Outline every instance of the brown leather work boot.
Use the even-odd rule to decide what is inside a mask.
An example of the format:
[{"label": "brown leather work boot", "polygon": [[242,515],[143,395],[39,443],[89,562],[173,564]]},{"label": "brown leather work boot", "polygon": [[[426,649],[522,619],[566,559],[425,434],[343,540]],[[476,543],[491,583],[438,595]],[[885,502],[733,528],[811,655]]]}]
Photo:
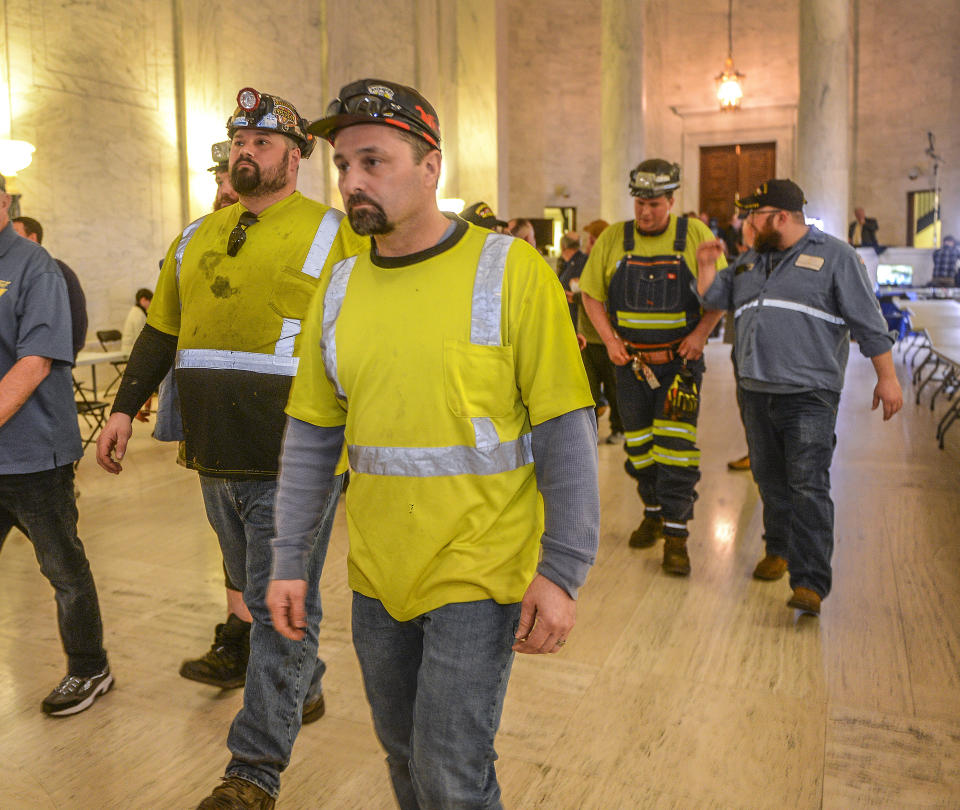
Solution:
[{"label": "brown leather work boot", "polygon": [[768,553],[762,560],[758,562],[753,572],[753,577],[757,579],[768,581],[772,581],[780,579],[786,573],[788,565],[787,561],[782,557]]},{"label": "brown leather work boot", "polygon": [[788,606],[810,615],[819,616],[821,604],[821,597],[815,592],[807,588],[802,587],[798,587],[793,590],[793,595],[787,603]]},{"label": "brown leather work boot", "polygon": [[729,470],[736,471],[749,471],[751,468],[749,453],[743,457],[729,462],[728,462],[727,466]]},{"label": "brown leather work boot", "polygon": [[691,569],[690,562],[686,547],[687,538],[670,535],[664,535],[664,552],[662,566],[666,573],[682,576],[689,575]]},{"label": "brown leather work boot", "polygon": [[643,520],[637,529],[631,535],[629,539],[629,546],[635,548],[647,548],[653,546],[662,537],[663,519],[660,514],[645,514]]},{"label": "brown leather work boot", "polygon": [[212,794],[205,799],[198,805],[197,810],[272,810],[275,806],[275,799],[255,784],[239,777],[231,776],[222,778],[222,783],[213,790]]}]

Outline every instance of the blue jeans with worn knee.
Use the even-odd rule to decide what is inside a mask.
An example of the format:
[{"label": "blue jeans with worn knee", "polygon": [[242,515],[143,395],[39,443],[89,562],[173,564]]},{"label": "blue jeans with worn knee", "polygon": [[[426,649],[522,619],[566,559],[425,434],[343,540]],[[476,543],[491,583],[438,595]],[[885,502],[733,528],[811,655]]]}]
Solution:
[{"label": "blue jeans with worn knee", "polygon": [[824,390],[790,394],[761,393],[741,388],[739,393],[743,419],[750,453],[751,469],[763,502],[764,535],[767,553],[787,559],[791,588],[806,587],[825,597],[829,594],[832,582],[831,560],[834,542],[834,507],[830,494],[830,468],[836,440],[835,429],[840,393]]},{"label": "blue jeans with worn knee", "polygon": [[16,524],[29,538],[43,574],[54,588],[59,632],[68,661],[68,674],[84,677],[101,672],[107,666],[107,655],[103,647],[103,631],[97,591],[83,545],[77,533],[78,512],[74,492],[74,471],[72,464],[32,473],[0,475],[0,526],[5,534]]},{"label": "blue jeans with worn knee", "polygon": [[513,657],[511,648],[520,614],[520,604],[501,605],[491,600],[448,604],[403,623],[390,616],[379,601],[354,592],[352,632],[376,732],[387,753],[387,763],[395,795],[402,810],[501,810],[500,791],[496,776],[494,740],[499,724]]},{"label": "blue jeans with worn knee", "polygon": [[277,479],[231,479],[199,476],[208,519],[218,535],[228,576],[240,589],[253,618],[243,706],[234,719],[226,742],[233,756],[227,768],[227,776],[238,776],[256,784],[275,797],[279,792],[281,772],[287,767],[296,735],[300,729],[302,708],[306,697],[318,693],[325,665],[317,656],[318,629],[322,614],[319,581],[342,483],[342,475],[336,479],[318,527],[308,565],[306,606],[307,624],[304,639],[298,642],[286,639],[274,630],[265,599],[272,566],[271,540],[275,533],[274,512]]}]

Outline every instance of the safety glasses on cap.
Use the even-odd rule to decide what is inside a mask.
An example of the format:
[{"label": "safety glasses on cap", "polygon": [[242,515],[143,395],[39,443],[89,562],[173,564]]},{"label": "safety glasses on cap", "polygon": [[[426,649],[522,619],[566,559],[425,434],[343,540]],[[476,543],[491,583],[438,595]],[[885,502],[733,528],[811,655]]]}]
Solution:
[{"label": "safety glasses on cap", "polygon": [[239,222],[230,233],[228,240],[227,254],[231,257],[235,257],[246,241],[246,229],[259,221],[257,215],[250,211],[245,211],[240,214]]},{"label": "safety glasses on cap", "polygon": [[326,138],[340,126],[363,122],[361,120],[345,121],[336,119],[341,116],[355,116],[359,119],[367,119],[393,125],[412,132],[422,137],[434,147],[439,148],[440,136],[436,115],[432,107],[413,89],[378,80],[363,80],[341,88],[341,94],[328,105],[323,119],[314,123],[309,130]]}]

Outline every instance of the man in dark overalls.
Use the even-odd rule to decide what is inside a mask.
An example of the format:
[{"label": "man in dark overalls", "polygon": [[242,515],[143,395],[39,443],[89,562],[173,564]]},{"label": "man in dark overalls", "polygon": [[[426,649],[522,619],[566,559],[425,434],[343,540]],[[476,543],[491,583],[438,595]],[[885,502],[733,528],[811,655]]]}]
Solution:
[{"label": "man in dark overalls", "polygon": [[[705,224],[696,219],[672,215],[673,191],[680,186],[680,166],[660,159],[645,160],[631,172],[629,187],[634,199],[635,218],[605,229],[595,244],[580,280],[584,306],[617,370],[617,395],[626,436],[627,472],[636,479],[645,510],[643,521],[629,538],[632,548],[651,547],[664,536],[663,569],[670,574],[687,575],[691,571],[686,542],[700,475],[696,430],[703,365],[702,352],[708,336],[722,316],[722,311],[701,312],[696,286],[698,244],[715,239]],[[721,255],[718,267],[727,265]]]}]

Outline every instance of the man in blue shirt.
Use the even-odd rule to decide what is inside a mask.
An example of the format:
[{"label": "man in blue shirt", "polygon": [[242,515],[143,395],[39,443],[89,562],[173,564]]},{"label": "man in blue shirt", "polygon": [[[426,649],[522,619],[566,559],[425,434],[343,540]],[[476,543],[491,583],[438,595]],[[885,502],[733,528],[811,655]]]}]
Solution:
[{"label": "man in blue shirt", "polygon": [[943,245],[933,253],[933,286],[953,286],[960,275],[960,251],[957,247],[953,236],[948,235],[943,238]]},{"label": "man in blue shirt", "polygon": [[755,232],[753,247],[730,266],[716,273],[713,262],[724,251],[721,240],[702,244],[698,251],[698,288],[705,308],[733,310],[736,321],[735,350],[739,399],[749,447],[752,470],[763,500],[766,555],[753,572],[756,579],[777,580],[788,570],[794,594],[787,604],[805,613],[819,615],[821,600],[831,591],[834,505],[830,497],[829,473],[835,441],[834,431],[851,336],[875,367],[877,382],[873,395],[874,410],[882,401],[885,422],[902,407],[902,394],[891,356],[893,342],[859,257],[851,246],[804,223],[802,190],[792,181],[773,179],[761,185],[752,196],[737,201]]},{"label": "man in blue shirt", "polygon": [[55,589],[60,636],[68,659],[67,675],[42,703],[44,713],[61,717],[85,710],[114,684],[103,645],[103,632],[96,589],[82,543],[78,537],[73,464],[82,454],[70,369],[74,358],[67,288],[62,273],[48,253],[36,243],[18,236],[9,219],[10,198],[0,179],[0,522],[21,526],[33,544],[42,572]]}]

